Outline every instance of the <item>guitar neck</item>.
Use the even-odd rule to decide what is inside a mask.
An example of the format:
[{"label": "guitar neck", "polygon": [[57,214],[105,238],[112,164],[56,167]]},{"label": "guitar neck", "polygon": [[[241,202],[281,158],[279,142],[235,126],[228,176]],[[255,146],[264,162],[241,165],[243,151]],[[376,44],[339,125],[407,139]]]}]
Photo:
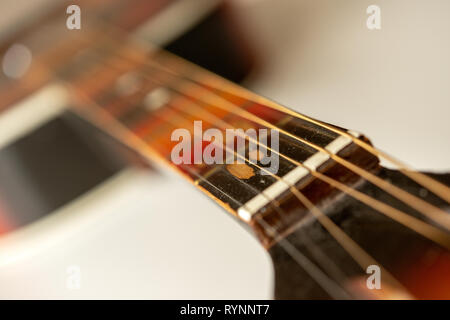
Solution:
[{"label": "guitar neck", "polygon": [[[29,72],[20,80],[4,82],[3,97],[0,108],[5,108],[38,88],[55,81],[61,84],[72,93],[74,110],[83,117],[150,160],[155,161],[175,170],[231,214],[252,228],[263,244],[268,247],[287,234],[308,217],[308,204],[299,204],[290,187],[296,187],[316,206],[329,202],[341,193],[332,186],[312,175],[311,171],[319,171],[349,186],[359,183],[361,177],[332,160],[335,154],[369,171],[378,170],[378,158],[355,144],[353,138],[364,138],[353,132],[349,132],[296,113],[248,91],[224,79],[169,53],[138,41],[121,29],[111,27],[93,19],[91,24],[86,23],[79,34],[50,27],[62,21],[48,21],[49,28],[57,33],[42,40],[42,33],[26,35],[22,41],[33,51],[34,60]],[[182,143],[183,133],[189,138],[189,150],[183,153],[181,162],[173,159],[174,149]],[[216,161],[204,161],[204,152],[216,148],[211,154]],[[225,139],[230,130],[238,134],[232,139]],[[242,137],[241,145],[231,146],[238,137]],[[34,44],[45,40],[45,49]],[[222,137],[209,136],[215,129]],[[255,134],[251,140],[247,135],[252,129]],[[172,136],[181,132],[181,136]]]},{"label": "guitar neck", "polygon": [[[298,201],[291,192],[291,186],[298,188],[316,207],[339,196],[340,192],[325,182],[317,180],[310,171],[319,171],[350,186],[360,182],[360,177],[332,160],[332,155],[338,155],[367,170],[375,171],[378,167],[378,158],[356,145],[349,136],[360,137],[357,133],[342,131],[332,126],[325,127],[303,116],[295,114],[244,89],[164,51],[150,51],[132,44],[117,49],[89,71],[74,75],[72,70],[80,70],[81,66],[69,66],[62,73],[79,100],[76,110],[84,117],[151,160],[155,160],[175,170],[231,214],[251,227],[264,245],[268,247],[287,234],[308,217],[308,205],[299,206]],[[207,162],[204,155],[213,149],[214,163]],[[240,134],[244,141],[240,146],[236,140]],[[252,141],[259,147],[251,151]],[[81,60],[77,62],[85,65],[90,62]],[[254,131],[253,139],[246,134]],[[93,59],[90,52],[85,59]],[[174,160],[174,156],[180,155],[181,159]],[[229,140],[230,131],[235,135]]]},{"label": "guitar neck", "polygon": [[[359,134],[314,120],[267,100],[167,52],[148,50],[130,44],[108,59],[104,66],[83,74],[78,80],[67,79],[78,100],[74,108],[83,117],[136,151],[146,159],[156,161],[180,174],[201,191],[249,228],[269,251],[274,261],[276,280],[276,298],[306,297],[300,294],[309,274],[314,273],[303,260],[307,257],[323,266],[326,259],[315,253],[307,253],[305,257],[298,257],[299,252],[312,252],[315,243],[326,249],[324,255],[341,259],[346,269],[341,275],[327,266],[326,271],[343,281],[349,289],[358,281],[356,275],[377,262],[355,243],[369,244],[378,257],[383,257],[383,247],[373,241],[377,236],[369,233],[378,228],[370,228],[364,237],[355,225],[372,223],[383,228],[387,226],[397,231],[387,233],[385,241],[398,242],[406,250],[405,261],[412,261],[410,255],[419,245],[445,253],[426,238],[448,246],[448,235],[431,229],[421,237],[389,219],[396,219],[395,214],[388,218],[379,215],[372,204],[381,199],[380,206],[391,202],[391,195],[371,185],[364,179],[368,174],[385,175],[392,181],[401,181],[397,175],[389,173],[379,166],[378,157],[370,151],[368,140]],[[397,280],[403,275],[384,272],[386,290],[382,297],[410,297]],[[318,275],[315,281],[322,289],[313,284],[308,296],[325,297],[347,297],[340,289],[327,288]],[[363,219],[347,218],[346,208],[356,208],[356,217],[363,208],[371,213]],[[327,215],[353,221],[347,228],[344,222],[341,230]],[[396,261],[383,258],[382,265],[392,270],[396,267]],[[216,162],[210,164],[205,156],[212,148]],[[317,232],[318,220],[327,230],[326,237]],[[445,257],[432,268],[440,268],[450,260]],[[367,201],[365,194],[378,194],[374,201]],[[241,131],[228,139],[228,130]],[[412,229],[422,226],[418,219]],[[240,147],[237,140],[241,136],[244,142]],[[251,149],[252,141],[260,148]],[[396,238],[397,233],[403,235],[400,240]],[[416,215],[411,209],[408,214]]]}]

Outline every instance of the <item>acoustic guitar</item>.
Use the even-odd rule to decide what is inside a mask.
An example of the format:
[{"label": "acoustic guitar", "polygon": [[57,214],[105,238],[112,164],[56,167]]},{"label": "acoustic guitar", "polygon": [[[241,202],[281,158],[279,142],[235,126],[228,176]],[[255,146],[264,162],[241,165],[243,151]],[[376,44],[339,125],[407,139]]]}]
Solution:
[{"label": "acoustic guitar", "polygon": [[[221,207],[256,238],[272,259],[275,275],[274,299],[450,299],[450,218],[448,211],[450,200],[450,175],[418,172],[375,147],[364,134],[343,128],[303,115],[256,94],[236,84],[245,77],[255,61],[251,48],[241,34],[227,2],[211,1],[79,0],[76,5],[81,9],[81,26],[70,25],[67,18],[78,10],[69,3],[60,3],[17,28],[0,47],[3,64],[0,87],[0,231],[3,236],[0,266],[22,253],[8,248],[6,239],[34,224],[121,170],[125,165],[150,166],[173,171]],[[230,143],[217,137],[235,129],[230,145],[241,138],[241,148],[229,147]],[[199,158],[208,150],[221,161],[210,163]],[[183,146],[178,132],[195,137]],[[380,166],[380,160],[390,163],[396,170]],[[216,133],[204,142],[205,132]],[[251,132],[266,133],[252,137]],[[167,201],[177,201],[172,194]]]}]

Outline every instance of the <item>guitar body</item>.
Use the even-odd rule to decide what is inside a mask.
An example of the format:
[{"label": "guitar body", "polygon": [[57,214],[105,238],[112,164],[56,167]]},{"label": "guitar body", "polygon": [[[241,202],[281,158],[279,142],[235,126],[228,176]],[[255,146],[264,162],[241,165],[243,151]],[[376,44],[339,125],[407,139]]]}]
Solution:
[{"label": "guitar body", "polygon": [[[1,46],[4,58],[17,43],[25,43],[34,60],[29,70],[15,79],[14,62],[0,81],[0,258],[0,281],[7,281],[0,296],[31,297],[185,297],[197,283],[187,274],[178,274],[169,262],[189,265],[206,284],[216,280],[225,287],[235,273],[234,293],[241,284],[258,287],[262,298],[273,297],[267,285],[271,266],[274,271],[274,299],[449,299],[450,286],[449,221],[450,175],[413,171],[378,149],[362,134],[305,116],[252,93],[234,84],[245,79],[255,66],[255,57],[228,3],[220,1],[97,1],[81,1],[88,22],[77,32],[57,28],[65,18],[65,5],[55,8],[16,32]],[[205,213],[197,224],[189,215],[199,203],[191,194],[167,194],[172,189],[161,172],[176,172],[235,218],[244,229],[225,234],[227,221],[219,220],[208,236],[223,244],[229,238],[247,239],[262,268],[253,273],[256,265],[226,261],[209,262],[213,266],[222,265],[230,274],[222,278],[204,256],[215,255],[213,239],[206,252],[196,248],[196,232],[210,218]],[[234,161],[216,164],[196,162],[196,154],[189,155],[187,163],[173,161],[174,133],[178,128],[195,135],[199,119],[205,129],[266,129],[265,142],[255,141],[268,155],[251,153],[251,137],[246,133],[238,134],[232,139],[244,138],[243,156],[237,151],[231,151]],[[32,278],[54,261],[58,277],[37,279],[36,288],[44,288],[49,279],[50,292],[14,292],[14,281],[22,275],[13,271],[17,266]],[[147,244],[147,207],[169,217],[160,221],[171,237],[179,240],[165,243],[156,236]],[[203,156],[208,146],[215,145],[219,139],[198,142],[194,139],[187,144]],[[72,283],[85,268],[89,285],[85,292]],[[174,280],[167,291],[156,273],[166,270]],[[275,173],[263,161],[269,155],[279,157]],[[161,296],[149,294],[145,281],[155,283]],[[193,229],[192,239],[178,239],[185,226]],[[110,279],[123,274],[130,278],[111,285]],[[166,260],[162,252],[172,250],[176,259]],[[220,146],[227,161],[230,153],[227,143]],[[120,189],[128,179],[133,185],[128,192]],[[384,168],[384,161],[394,164],[398,170]],[[170,210],[184,213],[170,219]],[[228,294],[223,292],[208,298],[223,298]],[[110,293],[127,284],[123,293]],[[209,287],[195,293],[202,297]],[[202,265],[194,264],[203,255]],[[242,290],[243,297],[253,290]],[[86,250],[91,242],[95,250]],[[109,269],[104,265],[114,265],[118,268]]]},{"label": "guitar body", "polygon": [[[396,272],[396,276],[404,282],[406,288],[416,297],[422,299],[447,299],[450,291],[450,277],[442,272],[450,267],[450,256],[448,252],[412,231],[380,214],[375,210],[357,201],[351,197],[345,196],[330,208],[326,209],[335,223],[367,250],[374,253],[380,263],[387,268]],[[397,299],[408,298],[405,292],[388,289],[375,294],[366,288],[366,277],[361,277],[360,268],[330,235],[325,232],[319,223],[315,221],[299,228],[289,236],[288,240],[307,256],[314,260],[313,255],[305,242],[305,234],[322,248],[326,248],[324,254],[345,266],[342,270],[350,279],[346,285],[360,290],[362,297],[369,299],[379,298],[384,299]],[[327,299],[331,297],[311,280],[292,258],[285,251],[280,245],[276,245],[269,250],[274,262],[275,272],[275,297],[282,299],[306,299],[310,298]],[[419,196],[450,212],[448,204],[430,194],[424,195],[421,187],[397,171],[388,169],[382,168],[378,175]],[[389,194],[367,183],[363,183],[358,189],[378,199],[382,199],[386,202],[395,206],[396,202]],[[433,177],[450,186],[450,174],[437,175],[432,173]],[[403,211],[409,210],[407,206],[402,206]],[[409,213],[415,215],[414,210]]]},{"label": "guitar body", "polygon": [[[0,124],[25,122],[26,132],[0,144],[0,231],[0,266],[1,298],[36,299],[57,298],[165,298],[201,297],[225,298],[236,294],[236,286],[243,283],[253,284],[238,294],[242,298],[252,297],[267,298],[272,297],[271,278],[271,264],[263,249],[258,247],[250,235],[212,203],[204,203],[204,197],[191,187],[169,175],[157,173],[153,166],[119,142],[64,107],[62,113],[42,117],[38,124],[27,124],[23,117],[11,121],[0,112]],[[256,61],[243,30],[233,14],[233,9],[219,1],[181,1],[200,15],[193,17],[183,9],[179,18],[184,24],[167,35],[163,24],[156,32],[149,35],[150,41],[234,81],[241,81],[252,69]],[[234,243],[251,263],[246,267],[233,270],[226,268],[220,259],[211,261],[205,254],[227,246],[217,234],[205,235],[215,239],[205,243],[203,233],[187,229],[174,221],[184,221],[184,225],[206,223],[205,218],[212,225],[220,226],[224,233],[235,233]],[[83,281],[80,291],[66,288],[71,266],[79,266],[83,277],[86,272],[91,280]],[[165,198],[173,189],[184,194],[179,200],[192,203],[189,207],[167,206]],[[17,15],[14,25],[28,23],[28,16]],[[35,1],[30,9],[38,12],[45,6]],[[93,255],[99,259],[94,268],[88,267]],[[237,251],[222,254],[223,259],[235,257]],[[173,265],[174,269],[167,273],[159,271],[168,265]],[[25,119],[32,118],[36,112],[32,109],[27,111]],[[251,277],[254,264],[259,266],[259,272]],[[179,242],[177,237],[189,237],[190,241]],[[57,99],[51,95],[47,101],[53,105]],[[174,11],[169,1],[165,1],[169,12]],[[61,17],[66,18],[65,7],[61,6]],[[3,2],[2,9],[15,4]],[[197,260],[188,267],[185,261]],[[166,247],[158,245],[161,239],[166,243]],[[13,28],[8,35],[13,35],[18,31]],[[189,251],[188,257],[179,253]],[[210,292],[214,282],[215,294]],[[162,234],[163,228],[171,231]],[[204,212],[196,212],[200,206]],[[146,227],[138,231],[140,225]]]},{"label": "guitar body", "polygon": [[[30,172],[30,180],[25,183],[30,184],[32,188],[19,185],[11,187],[7,184],[2,187],[8,207],[17,214],[24,215],[15,221],[10,221],[11,225],[22,226],[50,213],[68,203],[126,167],[129,162],[148,166],[134,154],[113,139],[101,134],[96,128],[67,110],[55,119],[52,114],[21,131],[29,132],[25,137],[19,132],[16,136],[21,137],[13,143],[4,139],[0,160],[1,164],[2,180],[15,180],[24,172]],[[249,52],[241,49],[248,47],[240,36],[232,37],[240,32],[229,7],[220,1],[213,1],[203,4],[187,1],[184,7],[200,11],[193,17],[186,16],[170,1],[161,1],[161,3],[146,13],[151,17],[147,21],[164,20],[165,16],[174,12],[178,14],[180,20],[184,21],[183,26],[163,37],[153,30],[148,37],[154,42],[156,37],[161,46],[174,53],[233,81],[240,82],[250,71],[255,60]],[[111,156],[95,156],[94,149],[100,149]],[[19,168],[8,160],[13,158],[22,164]],[[35,199],[35,202],[25,203],[22,198]],[[91,135],[100,137],[86,143]],[[79,182],[67,186],[67,180]],[[208,47],[201,43],[208,38]],[[25,189],[29,190],[27,195],[20,193]],[[14,141],[16,135],[12,134],[10,140]],[[44,173],[52,172],[51,178]],[[28,210],[29,218],[25,215]],[[11,122],[15,120],[3,120]]]}]

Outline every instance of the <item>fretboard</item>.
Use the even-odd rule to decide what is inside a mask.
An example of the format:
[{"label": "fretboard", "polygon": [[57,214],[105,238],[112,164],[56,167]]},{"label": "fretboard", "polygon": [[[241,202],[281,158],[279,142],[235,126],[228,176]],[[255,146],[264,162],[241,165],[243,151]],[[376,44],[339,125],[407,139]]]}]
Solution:
[{"label": "fretboard", "polygon": [[[267,246],[286,234],[309,217],[308,207],[293,196],[290,186],[294,186],[315,206],[323,206],[342,193],[310,173],[315,170],[347,185],[354,185],[361,179],[358,175],[335,162],[330,155],[336,155],[368,170],[376,170],[378,162],[377,158],[354,144],[351,139],[301,117],[297,117],[263,103],[243,89],[163,51],[150,52],[130,44],[107,57],[103,57],[88,72],[85,68],[69,66],[65,75],[67,82],[74,87],[79,97],[78,110],[83,116],[136,150],[144,156],[173,168],[226,210],[253,228],[263,243]],[[199,134],[211,129],[218,129],[225,138],[227,129],[257,130],[278,128],[279,148],[278,167],[275,174],[270,174],[269,166],[249,150],[249,138],[243,146],[244,159],[238,157],[236,148],[227,148],[228,142],[220,142],[224,163],[207,164],[202,160],[197,164],[195,158],[198,154],[202,155],[206,148],[219,141],[205,142]],[[180,129],[186,130],[192,138],[189,150],[190,163],[175,164],[171,156],[179,141],[172,138],[173,131]],[[81,59],[76,62],[85,65],[93,62]],[[272,137],[269,133],[265,146],[270,146]],[[70,71],[84,69],[82,75]],[[261,220],[266,224],[272,228],[262,227]],[[92,59],[90,52],[85,59]],[[201,128],[194,126],[200,122]],[[275,150],[268,150],[269,155]]]}]

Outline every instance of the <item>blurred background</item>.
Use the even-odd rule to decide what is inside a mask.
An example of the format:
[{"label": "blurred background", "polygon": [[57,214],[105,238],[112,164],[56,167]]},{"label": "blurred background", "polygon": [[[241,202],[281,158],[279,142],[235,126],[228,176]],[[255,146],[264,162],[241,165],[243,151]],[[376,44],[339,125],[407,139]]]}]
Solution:
[{"label": "blurred background", "polygon": [[[364,133],[378,147],[418,169],[437,171],[450,171],[450,127],[447,122],[450,117],[450,21],[448,17],[450,2],[446,0],[341,0],[234,0],[235,15],[242,28],[242,36],[248,39],[255,52],[258,63],[242,84],[258,93],[312,117]],[[126,168],[86,195],[59,209],[57,213],[19,231],[0,237],[0,298],[146,298],[263,299],[272,297],[272,268],[268,256],[253,237],[218,207],[185,182],[172,175],[151,170]],[[2,0],[0,4],[0,29],[3,35],[20,20],[55,0]],[[366,25],[368,6],[373,4],[381,7],[381,30],[369,30]],[[68,284],[78,274],[79,288],[71,288]],[[78,226],[76,230],[67,231],[66,224]],[[203,16],[190,13],[193,20]]]}]

